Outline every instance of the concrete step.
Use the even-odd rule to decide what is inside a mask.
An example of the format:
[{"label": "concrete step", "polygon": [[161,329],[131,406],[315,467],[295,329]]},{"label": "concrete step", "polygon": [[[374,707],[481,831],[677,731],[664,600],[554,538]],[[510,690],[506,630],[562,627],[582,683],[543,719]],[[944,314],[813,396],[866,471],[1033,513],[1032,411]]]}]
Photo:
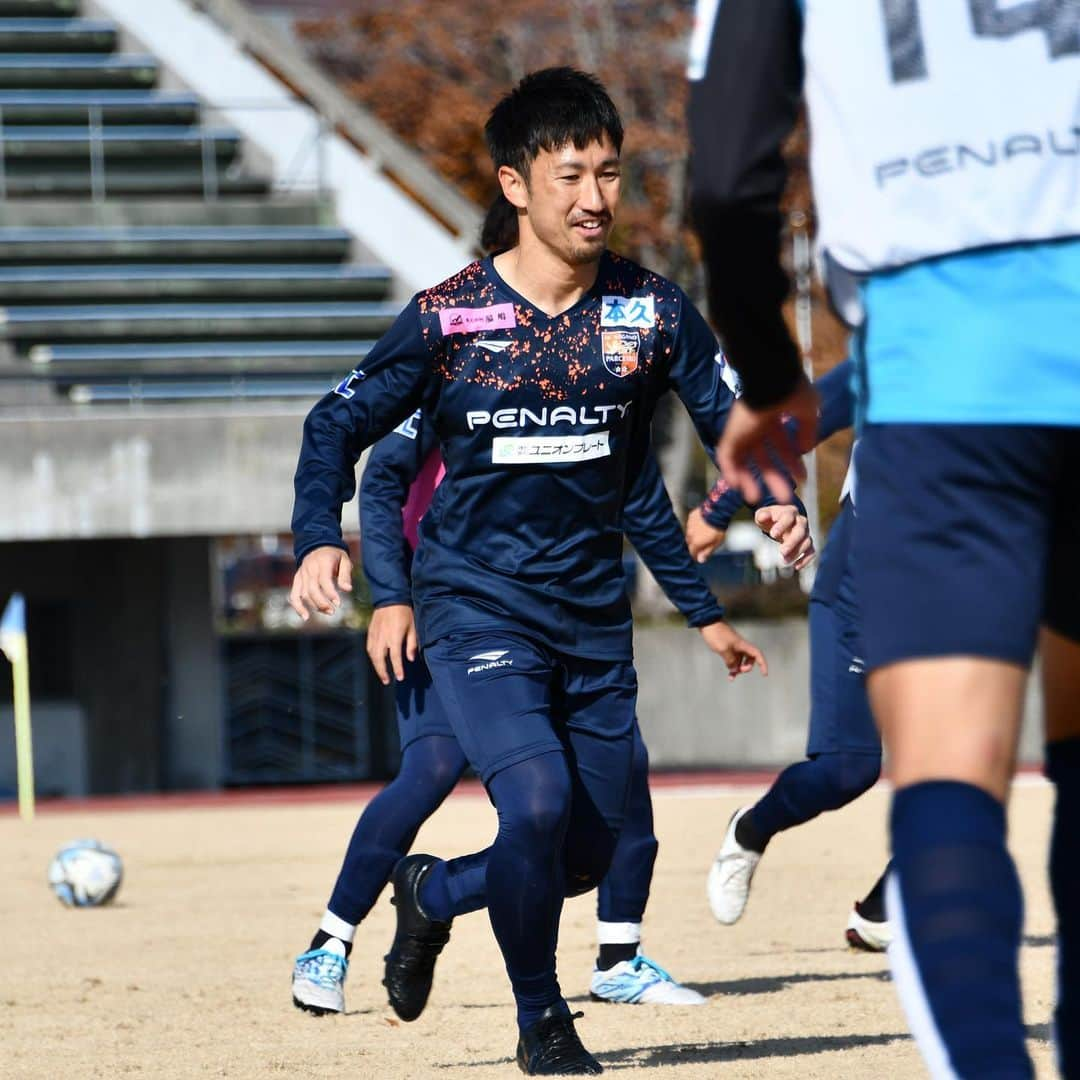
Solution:
[{"label": "concrete step", "polygon": [[31,347],[28,366],[25,358],[16,358],[9,362],[8,372],[26,377],[28,371],[39,377],[60,378],[83,382],[104,377],[129,377],[148,374],[197,377],[208,373],[229,374],[273,373],[323,376],[335,373],[339,376],[360,364],[374,344],[374,340],[307,340],[270,341],[147,342],[106,345],[44,345]]},{"label": "concrete step", "polygon": [[[136,196],[169,198],[183,196],[197,196],[201,199],[211,193],[216,197],[247,197],[268,193],[271,181],[266,177],[247,175],[220,175],[209,186],[202,170],[180,169],[162,172],[158,171],[130,170],[114,163],[103,172],[103,186],[106,197]],[[5,196],[10,199],[50,198],[65,194],[81,197],[93,195],[93,176],[89,168],[49,171],[31,170],[15,167],[5,177]]]},{"label": "concrete step", "polygon": [[[5,227],[83,227],[93,225],[98,228],[143,226],[166,227],[196,226],[202,228],[214,226],[240,226],[270,228],[277,226],[299,226],[316,227],[327,221],[327,208],[314,196],[273,195],[265,198],[235,198],[223,205],[201,200],[157,198],[109,198],[101,202],[67,198],[57,199],[43,198],[13,205],[0,200],[0,237]],[[167,253],[159,262],[174,262],[172,255]]]},{"label": "concrete step", "polygon": [[333,386],[333,376],[328,380],[315,376],[304,377],[288,376],[224,376],[218,379],[186,380],[127,380],[115,382],[96,381],[91,383],[56,383],[56,389],[77,404],[133,403],[154,402],[201,402],[219,400],[303,399],[314,403]]},{"label": "concrete step", "polygon": [[161,341],[259,337],[268,338],[377,338],[389,327],[400,310],[397,305],[374,302],[286,303],[279,302],[228,304],[114,304],[54,306],[27,305],[22,307],[0,308],[0,334],[22,350],[38,344],[123,342],[137,340]]},{"label": "concrete step", "polygon": [[126,90],[103,91],[9,90],[0,92],[0,117],[5,128],[26,125],[70,125],[87,127],[95,109],[104,125],[191,125],[199,122],[199,100],[192,94],[177,92]]},{"label": "concrete step", "polygon": [[0,303],[9,307],[21,304],[158,301],[188,302],[192,301],[217,302],[279,299],[308,300],[384,300],[391,286],[390,272],[384,267],[329,264],[266,264],[215,265],[129,264],[116,266],[0,267]]},{"label": "concrete step", "polygon": [[0,17],[36,18],[45,17],[70,18],[78,16],[82,9],[81,0],[0,0]]},{"label": "concrete step", "polygon": [[0,264],[79,264],[130,261],[161,262],[233,262],[250,263],[258,261],[319,262],[340,262],[348,257],[352,237],[345,230],[329,227],[190,226],[177,227],[136,226],[123,228],[0,228]]},{"label": "concrete step", "polygon": [[171,160],[200,161],[205,153],[212,152],[219,166],[224,166],[235,157],[241,142],[241,135],[232,128],[195,126],[184,127],[138,126],[103,127],[94,138],[86,126],[24,126],[4,130],[0,142],[6,169],[14,170],[24,163],[31,168],[47,168],[51,163],[87,162],[97,142],[106,162],[124,160],[128,167],[142,165],[151,169],[160,168],[163,159]]},{"label": "concrete step", "polygon": [[0,52],[21,53],[41,52],[50,53],[111,53],[117,47],[118,31],[116,24],[110,20],[80,18],[62,19],[54,17],[44,18],[13,18],[0,16]]},{"label": "concrete step", "polygon": [[20,54],[0,54],[0,89],[73,89],[84,88],[93,90],[116,89],[148,89],[156,84],[158,76],[158,64],[152,56],[147,55],[41,54],[26,53]]}]

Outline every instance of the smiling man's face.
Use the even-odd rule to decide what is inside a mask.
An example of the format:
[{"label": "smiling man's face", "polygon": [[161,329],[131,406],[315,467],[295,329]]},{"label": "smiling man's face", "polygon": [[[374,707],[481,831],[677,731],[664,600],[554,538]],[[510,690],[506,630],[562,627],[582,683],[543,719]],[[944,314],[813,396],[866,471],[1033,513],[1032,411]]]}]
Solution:
[{"label": "smiling man's face", "polygon": [[542,150],[531,164],[527,183],[511,168],[504,171],[516,178],[509,186],[503,170],[499,170],[505,193],[513,204],[527,211],[528,226],[539,241],[570,265],[577,266],[597,262],[605,249],[613,223],[620,192],[621,178],[619,153],[606,133],[603,139],[580,149],[571,143],[554,151]]}]

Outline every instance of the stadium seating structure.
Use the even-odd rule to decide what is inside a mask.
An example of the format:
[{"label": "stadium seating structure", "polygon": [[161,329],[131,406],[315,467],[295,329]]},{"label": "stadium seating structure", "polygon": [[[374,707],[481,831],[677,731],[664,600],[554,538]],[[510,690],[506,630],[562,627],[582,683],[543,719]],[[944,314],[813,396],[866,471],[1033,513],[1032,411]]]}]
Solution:
[{"label": "stadium seating structure", "polygon": [[214,121],[194,94],[164,87],[162,67],[155,56],[126,52],[119,28],[109,20],[84,17],[79,0],[0,0],[0,376],[46,384],[53,398],[83,406],[96,403],[296,398],[312,400],[357,363],[396,315],[389,270],[366,262],[350,234],[334,225],[318,195],[280,195],[236,131]]}]

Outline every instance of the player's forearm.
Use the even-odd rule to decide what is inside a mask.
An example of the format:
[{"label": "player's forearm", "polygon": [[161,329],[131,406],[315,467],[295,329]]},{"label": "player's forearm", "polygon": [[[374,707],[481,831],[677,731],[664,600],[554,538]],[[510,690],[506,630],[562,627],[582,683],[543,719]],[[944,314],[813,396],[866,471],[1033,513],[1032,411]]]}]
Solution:
[{"label": "player's forearm", "polygon": [[360,454],[351,435],[320,410],[325,402],[319,402],[305,421],[303,442],[294,481],[294,504],[292,518],[295,557],[298,565],[310,551],[322,546],[334,546],[347,550],[341,531],[341,512],[343,505],[351,499],[355,490],[355,465]]},{"label": "player's forearm", "polygon": [[401,538],[396,556],[388,558],[384,554],[377,558],[370,556],[368,545],[362,546],[363,570],[368,584],[372,605],[376,609],[383,607],[402,604],[412,605],[412,592],[409,565],[411,557],[404,539]]},{"label": "player's forearm", "polygon": [[778,212],[761,212],[745,206],[719,206],[699,202],[695,207],[695,223],[703,239],[708,289],[709,315],[723,343],[725,353],[739,374],[745,402],[753,408],[766,408],[784,399],[804,376],[800,356],[782,315],[782,306],[791,285],[780,263],[780,225]]},{"label": "player's forearm", "polygon": [[625,520],[625,529],[627,537],[667,597],[691,627],[699,627],[721,619],[723,615],[723,609],[707,587],[699,569],[689,556],[680,526],[665,493],[666,513],[644,520],[627,516]]},{"label": "player's forearm", "polygon": [[780,262],[781,220],[779,205],[787,177],[781,147],[795,123],[802,86],[801,18],[794,0],[727,0],[716,7],[707,49],[692,66],[688,112],[691,147],[691,208],[694,222],[703,244],[708,283],[710,317],[721,336],[724,348],[741,377],[745,402],[754,409],[772,405],[786,397],[802,377],[798,353],[782,318],[781,306],[791,286]]}]

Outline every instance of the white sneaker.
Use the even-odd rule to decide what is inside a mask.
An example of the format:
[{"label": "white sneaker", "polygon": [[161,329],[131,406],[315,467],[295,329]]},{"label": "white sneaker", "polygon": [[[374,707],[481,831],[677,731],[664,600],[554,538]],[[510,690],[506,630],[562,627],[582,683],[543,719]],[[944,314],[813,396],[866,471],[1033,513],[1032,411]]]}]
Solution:
[{"label": "white sneaker", "polygon": [[594,969],[590,986],[591,995],[594,1000],[618,1003],[641,1004],[702,1005],[707,1001],[700,993],[675,981],[671,975],[658,965],[640,953],[630,960],[617,963],[612,968],[605,970]]},{"label": "white sneaker", "polygon": [[845,933],[846,939],[850,947],[864,951],[879,952],[886,951],[892,940],[893,934],[888,920],[876,921],[865,918],[860,911],[860,904],[856,902],[849,917]]},{"label": "white sneaker", "polygon": [[322,948],[309,950],[297,957],[294,966],[292,981],[293,1002],[296,1007],[317,1015],[345,1012],[345,1005],[343,988],[348,966],[343,943],[332,936]]},{"label": "white sneaker", "polygon": [[748,899],[752,877],[762,855],[742,846],[736,841],[735,832],[738,821],[749,811],[751,807],[743,807],[736,811],[730,821],[721,847],[710,869],[707,881],[707,893],[710,907],[715,918],[724,925],[734,924],[742,915]]}]

